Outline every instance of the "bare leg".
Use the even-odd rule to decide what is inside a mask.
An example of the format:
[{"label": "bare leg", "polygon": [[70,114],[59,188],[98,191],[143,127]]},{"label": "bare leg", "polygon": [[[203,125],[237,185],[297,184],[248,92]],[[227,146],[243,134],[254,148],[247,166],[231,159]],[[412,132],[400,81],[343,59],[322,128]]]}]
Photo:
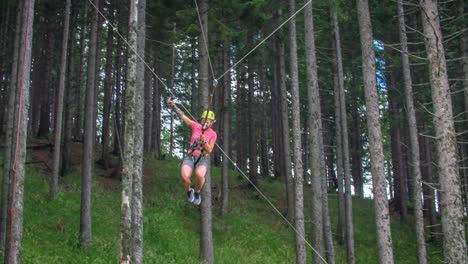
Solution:
[{"label": "bare leg", "polygon": [[196,179],[196,185],[195,192],[199,193],[201,190],[205,182],[205,176],[207,172],[207,168],[204,166],[199,166],[195,169]]},{"label": "bare leg", "polygon": [[190,166],[184,165],[183,165],[181,169],[181,178],[182,184],[184,188],[187,192],[189,192],[191,187],[191,179],[192,169]]}]

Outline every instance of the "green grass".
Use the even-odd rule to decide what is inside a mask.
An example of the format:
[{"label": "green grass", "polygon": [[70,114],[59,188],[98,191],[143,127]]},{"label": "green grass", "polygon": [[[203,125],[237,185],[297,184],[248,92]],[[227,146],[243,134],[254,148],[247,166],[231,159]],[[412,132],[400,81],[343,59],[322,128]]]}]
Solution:
[{"label": "green grass", "polygon": [[[22,255],[24,263],[117,263],[119,254],[120,196],[119,183],[115,182],[113,187],[103,183],[101,179],[93,178],[92,215],[92,245],[86,251],[78,246],[80,218],[80,176],[78,172],[73,172],[60,179],[60,191],[56,199],[52,200],[48,197],[48,178],[36,168],[28,165],[25,189],[23,246]],[[216,263],[295,263],[295,241],[294,232],[286,223],[258,193],[245,187],[245,181],[233,172],[230,178],[231,189],[230,196],[230,213],[225,217],[220,217],[218,196],[220,185],[220,168],[212,168],[213,204],[213,226],[214,251]],[[153,179],[144,188],[144,259],[146,263],[199,263],[200,210],[186,203],[185,194],[180,184],[179,175],[179,162],[172,160],[161,161],[146,157],[145,174]],[[356,263],[378,263],[373,206],[371,200],[360,200],[354,199],[353,203],[356,259]],[[395,263],[417,263],[415,235],[411,225],[393,221],[392,229]],[[284,183],[277,180],[261,180],[258,186],[277,208],[284,213],[286,209]],[[441,246],[428,244],[429,263],[441,263]],[[333,228],[335,233],[337,215],[337,195],[330,194],[329,201]],[[310,219],[309,194],[306,193],[305,203],[307,236],[310,241]],[[343,247],[335,245],[336,263],[346,263],[346,253]]]}]

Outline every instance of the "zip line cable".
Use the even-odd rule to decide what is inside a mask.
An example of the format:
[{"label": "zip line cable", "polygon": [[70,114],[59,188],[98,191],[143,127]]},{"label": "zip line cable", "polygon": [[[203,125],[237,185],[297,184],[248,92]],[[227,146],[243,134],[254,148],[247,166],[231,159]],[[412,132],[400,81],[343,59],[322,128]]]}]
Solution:
[{"label": "zip line cable", "polygon": [[307,2],[293,14],[266,37],[260,42],[251,50],[238,61],[230,68],[220,76],[216,79],[220,79],[231,70],[234,68],[242,61],[247,57],[260,46],[273,35],[281,28],[293,18],[300,12],[310,3],[313,1],[311,0],[310,0]]},{"label": "zip line cable", "polygon": [[[294,226],[279,210],[257,186],[253,183],[237,165],[220,146],[216,142],[217,147],[223,154],[235,167],[242,175],[255,189],[267,202],[281,218],[285,220],[285,221],[304,241],[320,259],[326,263],[326,261],[320,254],[304,237],[299,234],[297,230]],[[125,43],[136,55],[144,64],[150,71],[163,85],[169,92],[173,97],[176,97],[174,93],[154,71],[144,59],[140,55],[137,51],[133,49],[126,39],[122,36],[118,30],[94,4],[91,0],[88,0],[96,11],[100,14],[115,31],[117,34]],[[272,32],[263,40],[258,44],[249,52],[236,63],[228,70],[219,77],[214,80],[217,80],[221,78],[236,66],[249,55],[255,50],[289,21],[307,6],[313,0],[309,0],[306,4],[299,9],[289,18],[285,21],[277,28]],[[183,104],[180,104],[192,119],[196,119],[192,115]],[[199,15],[198,8],[198,4],[197,7],[197,12]],[[212,75],[214,73],[212,67]]]}]

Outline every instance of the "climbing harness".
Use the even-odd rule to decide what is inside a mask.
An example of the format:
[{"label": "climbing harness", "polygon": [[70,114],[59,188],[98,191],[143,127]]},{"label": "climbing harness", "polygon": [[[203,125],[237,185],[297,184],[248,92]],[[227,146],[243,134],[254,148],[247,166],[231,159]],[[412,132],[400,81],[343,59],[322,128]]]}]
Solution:
[{"label": "climbing harness", "polygon": [[[192,155],[192,159],[193,161],[193,157],[197,157],[196,161],[194,161],[194,167],[195,167],[202,157],[206,156],[206,152],[203,146],[208,142],[204,141],[202,142],[199,138],[191,145],[188,151],[187,157]],[[215,121],[215,116],[214,112],[209,109],[212,108],[212,101],[215,89],[216,89],[217,84],[217,80],[214,80],[211,89],[210,96],[210,100],[208,105],[207,110],[204,111],[201,116],[201,119],[209,119],[213,120],[214,123]],[[207,128],[207,125],[206,120],[202,127],[202,136]],[[200,150],[200,154],[198,157],[193,155],[196,150]]]}]

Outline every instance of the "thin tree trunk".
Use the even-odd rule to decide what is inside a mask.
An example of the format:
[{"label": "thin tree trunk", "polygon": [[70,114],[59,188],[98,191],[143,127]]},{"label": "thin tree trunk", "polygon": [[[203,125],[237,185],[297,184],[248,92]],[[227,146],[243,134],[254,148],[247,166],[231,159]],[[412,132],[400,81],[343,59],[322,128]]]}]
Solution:
[{"label": "thin tree trunk", "polygon": [[32,32],[34,17],[34,0],[25,0],[21,10],[22,17],[21,28],[21,37],[18,61],[18,85],[19,93],[17,126],[14,129],[15,139],[12,141],[17,143],[14,149],[15,154],[11,178],[11,195],[10,220],[9,242],[9,250],[7,255],[5,255],[5,262],[12,264],[21,263],[21,245],[23,230],[23,211],[24,191],[25,169],[26,151],[27,129],[29,105],[29,91],[31,60]]},{"label": "thin tree trunk", "polygon": [[76,35],[77,21],[79,9],[79,0],[72,0],[72,8],[70,20],[70,31],[69,38],[68,51],[67,76],[68,74],[67,85],[68,89],[66,90],[65,101],[66,108],[65,109],[64,140],[63,159],[61,173],[62,177],[65,173],[71,166],[72,145],[71,147],[73,132],[73,108],[77,106],[74,103],[74,97],[73,93],[76,88],[75,76],[75,59],[76,39]]},{"label": "thin tree trunk", "polygon": [[[153,113],[152,107],[153,97],[153,87],[154,83],[151,68],[145,68],[145,76],[144,107],[144,149],[145,153],[151,152],[152,140]],[[149,65],[155,65],[150,61],[154,59],[154,54],[153,56],[154,49],[151,47],[148,48],[149,55],[147,60]]]},{"label": "thin tree trunk", "polygon": [[323,194],[322,178],[324,176],[324,165],[322,153],[322,146],[323,140],[321,139],[322,135],[321,112],[319,91],[317,71],[317,67],[315,43],[313,17],[313,11],[312,2],[305,8],[304,17],[307,74],[308,108],[309,114],[308,121],[310,130],[308,139],[310,148],[310,167],[314,169],[311,170],[312,200],[312,245],[316,250],[312,255],[313,263],[322,263],[326,262],[324,258],[325,254],[324,243],[324,225],[323,218],[324,214],[323,205]]},{"label": "thin tree trunk", "polygon": [[127,66],[127,79],[125,95],[125,102],[124,106],[125,110],[124,147],[123,151],[122,178],[121,208],[120,249],[120,264],[128,264],[132,262],[133,255],[132,240],[132,219],[133,185],[136,166],[135,160],[136,118],[136,97],[139,96],[137,89],[137,66],[138,60],[137,58],[138,44],[137,34],[138,30],[138,0],[130,0],[129,20],[128,29],[128,46],[129,46]]},{"label": "thin tree trunk", "polygon": [[[214,254],[212,232],[212,212],[211,189],[211,178],[210,159],[207,159],[208,164],[208,168],[205,178],[205,183],[201,193],[202,200],[201,205],[200,234],[200,262],[204,264],[210,264],[214,263]],[[209,106],[209,96],[208,71],[209,67],[208,48],[208,0],[199,0],[198,6],[200,17],[200,31],[198,51],[199,53],[199,90],[200,94],[199,101],[199,106],[203,109],[207,109]]]},{"label": "thin tree trunk", "polygon": [[5,247],[7,224],[9,214],[8,209],[10,205],[10,199],[11,195],[9,191],[11,184],[12,161],[14,157],[12,157],[14,129],[15,123],[14,115],[16,106],[16,96],[18,88],[18,78],[19,52],[20,46],[22,14],[24,7],[23,8],[24,1],[19,1],[17,9],[18,9],[17,14],[15,30],[15,36],[13,46],[13,53],[10,84],[8,91],[7,126],[6,126],[4,154],[3,159],[3,168],[2,187],[1,206],[0,231],[0,252],[5,253]]},{"label": "thin tree trunk", "polygon": [[423,208],[421,199],[422,187],[422,178],[420,164],[420,151],[418,139],[418,134],[412,87],[412,81],[410,69],[408,43],[407,38],[403,4],[402,1],[398,1],[399,34],[402,47],[401,48],[402,62],[404,82],[405,92],[405,101],[408,124],[410,141],[411,162],[410,162],[412,170],[412,177],[414,192],[413,198],[414,210],[415,226],[417,239],[418,257],[419,264],[423,264],[427,263],[427,256],[426,249],[424,225]]},{"label": "thin tree trunk", "polygon": [[408,207],[407,209],[408,197],[406,179],[404,176],[403,155],[401,147],[402,146],[401,125],[401,117],[400,108],[398,104],[396,87],[395,78],[392,67],[387,67],[388,69],[386,73],[388,82],[388,113],[391,118],[390,131],[392,156],[391,159],[393,175],[394,197],[395,209],[400,215],[402,220],[405,221],[408,216]]},{"label": "thin tree trunk", "polygon": [[368,0],[357,0],[357,5],[361,44],[362,50],[362,66],[366,103],[371,163],[371,168],[373,188],[374,202],[376,217],[378,250],[380,263],[394,263],[393,255],[388,202],[386,196],[386,185],[384,169],[384,161],[381,126],[379,118],[379,99],[376,87],[376,73],[375,56],[370,16],[368,4]]},{"label": "thin tree trunk", "polygon": [[287,209],[287,217],[291,222],[294,217],[294,204],[295,200],[294,195],[294,180],[292,176],[291,160],[290,139],[290,131],[288,111],[287,88],[286,84],[285,61],[285,55],[284,40],[279,40],[279,56],[280,60],[279,67],[280,74],[279,79],[279,83],[280,89],[279,89],[281,108],[281,119],[282,129],[280,133],[282,137],[283,148],[282,153],[282,157],[284,164],[284,171],[282,172],[286,181],[287,195],[288,208]]},{"label": "thin tree trunk", "polygon": [[307,255],[305,245],[304,205],[303,188],[303,167],[301,147],[301,130],[300,105],[299,80],[298,65],[296,35],[296,18],[293,16],[296,10],[296,4],[295,0],[289,0],[289,14],[292,18],[289,23],[290,51],[291,92],[292,96],[292,101],[297,103],[292,103],[292,126],[293,146],[294,168],[294,190],[294,206],[295,212],[294,216],[296,233],[296,263],[301,264],[305,264]]},{"label": "thin tree trunk", "polygon": [[340,118],[339,126],[341,127],[342,146],[344,182],[345,203],[346,235],[347,259],[347,263],[351,264],[355,263],[354,242],[354,231],[352,209],[351,182],[351,170],[348,137],[347,112],[344,85],[344,78],[341,45],[341,38],[339,26],[335,7],[333,8],[332,17],[334,26],[335,42],[337,65],[338,89],[338,95]]},{"label": "thin tree trunk", "polygon": [[55,42],[56,26],[53,20],[55,17],[55,5],[54,1],[50,1],[49,6],[46,12],[46,24],[47,36],[45,40],[47,44],[45,55],[44,76],[40,76],[40,78],[43,78],[43,88],[40,95],[41,96],[40,119],[38,135],[39,137],[43,137],[47,136],[50,132],[51,124],[51,119],[50,117],[52,112],[51,109],[52,101],[51,103],[52,85],[52,70],[54,62]]},{"label": "thin tree trunk", "polygon": [[[222,189],[221,193],[222,197],[221,208],[221,212],[223,216],[227,215],[229,208],[229,160],[227,155],[229,155],[230,127],[230,92],[231,76],[228,72],[224,77],[223,82],[224,92],[222,113],[223,117],[223,123],[222,123],[224,132],[223,135],[223,141],[222,143],[225,154],[222,159]],[[229,69],[230,65],[230,51],[229,47],[225,47],[223,54],[223,72],[225,72]]]},{"label": "thin tree trunk", "polygon": [[[151,141],[152,147],[152,151],[155,152],[157,157],[161,159],[161,149],[160,145],[161,139],[161,90],[159,81],[155,77],[153,87],[153,112],[152,117],[153,115],[152,128],[152,137]],[[158,56],[159,54],[159,49],[154,52],[154,69],[156,74],[160,76],[160,64]]]},{"label": "thin tree trunk", "polygon": [[[257,132],[257,110],[254,108],[257,104],[255,100],[255,95],[254,72],[255,72],[253,59],[249,59],[247,69],[248,67],[248,77],[247,81],[248,91],[247,105],[248,113],[248,128],[249,134],[248,138],[249,164],[249,178],[251,182],[255,185],[257,184],[258,165],[257,156],[258,151]],[[247,42],[250,47],[253,43],[253,33],[251,29],[248,34],[248,40]]]},{"label": "thin tree trunk", "polygon": [[83,13],[83,23],[81,29],[80,39],[81,51],[80,60],[78,68],[78,75],[76,89],[76,96],[75,94],[76,102],[76,112],[74,130],[74,136],[75,140],[83,141],[83,116],[82,118],[83,112],[83,93],[84,71],[84,65],[86,50],[86,43],[85,39],[87,28],[88,20],[87,16],[89,7],[88,1],[84,2],[85,7]]},{"label": "thin tree trunk", "polygon": [[57,191],[58,185],[58,181],[60,165],[61,149],[63,106],[65,84],[66,78],[67,60],[68,42],[69,30],[70,18],[71,0],[66,0],[65,10],[64,15],[64,26],[62,40],[62,46],[60,62],[58,93],[56,105],[56,109],[55,130],[54,151],[53,156],[53,171],[51,183],[50,193],[51,197],[55,198]]},{"label": "thin tree trunk", "polygon": [[[262,118],[261,124],[260,137],[260,172],[263,177],[270,177],[269,158],[269,154],[268,138],[267,134],[269,130],[268,125],[269,118]],[[260,74],[260,80],[262,99],[261,108],[262,106],[262,116],[265,117],[269,116],[267,113],[267,106],[269,101],[267,89],[266,72],[266,53],[264,49],[262,52],[262,58]]]},{"label": "thin tree trunk", "polygon": [[89,46],[87,81],[85,117],[83,153],[82,170],[81,195],[81,202],[80,233],[80,244],[84,249],[89,247],[92,239],[91,202],[91,180],[93,172],[95,135],[94,127],[95,119],[95,96],[96,62],[96,56],[97,50],[96,39],[97,41],[98,14],[97,9],[99,5],[99,0],[94,0],[94,8],[91,23],[91,28]]},{"label": "thin tree trunk", "polygon": [[444,255],[446,263],[468,263],[465,235],[465,227],[463,221],[463,207],[459,177],[458,172],[456,139],[447,71],[443,39],[438,14],[437,1],[430,0],[421,0],[420,3],[421,8],[427,56],[429,61],[430,74],[432,93],[432,99],[434,107],[434,123],[437,140],[437,148],[439,169],[440,197],[442,217],[442,226],[444,237]]},{"label": "thin tree trunk", "polygon": [[[109,165],[110,131],[110,124],[112,104],[113,90],[113,83],[114,83],[112,74],[114,62],[113,49],[114,51],[114,38],[113,40],[114,31],[113,27],[109,26],[107,34],[105,75],[104,86],[104,92],[103,113],[102,136],[102,164],[104,165],[104,169],[108,169]],[[109,13],[107,17],[110,23],[114,24],[114,6],[111,0],[108,7],[109,9]]]},{"label": "thin tree trunk", "polygon": [[[338,197],[338,212],[337,231],[338,241],[341,245],[345,245],[346,231],[345,197],[344,190],[344,177],[343,154],[343,147],[342,138],[341,121],[340,98],[338,79],[338,75],[337,70],[334,76],[334,88],[335,109],[336,151],[336,162]],[[334,62],[335,69],[337,69],[336,60],[336,55]],[[332,13],[332,17],[336,17],[336,13]]]}]

